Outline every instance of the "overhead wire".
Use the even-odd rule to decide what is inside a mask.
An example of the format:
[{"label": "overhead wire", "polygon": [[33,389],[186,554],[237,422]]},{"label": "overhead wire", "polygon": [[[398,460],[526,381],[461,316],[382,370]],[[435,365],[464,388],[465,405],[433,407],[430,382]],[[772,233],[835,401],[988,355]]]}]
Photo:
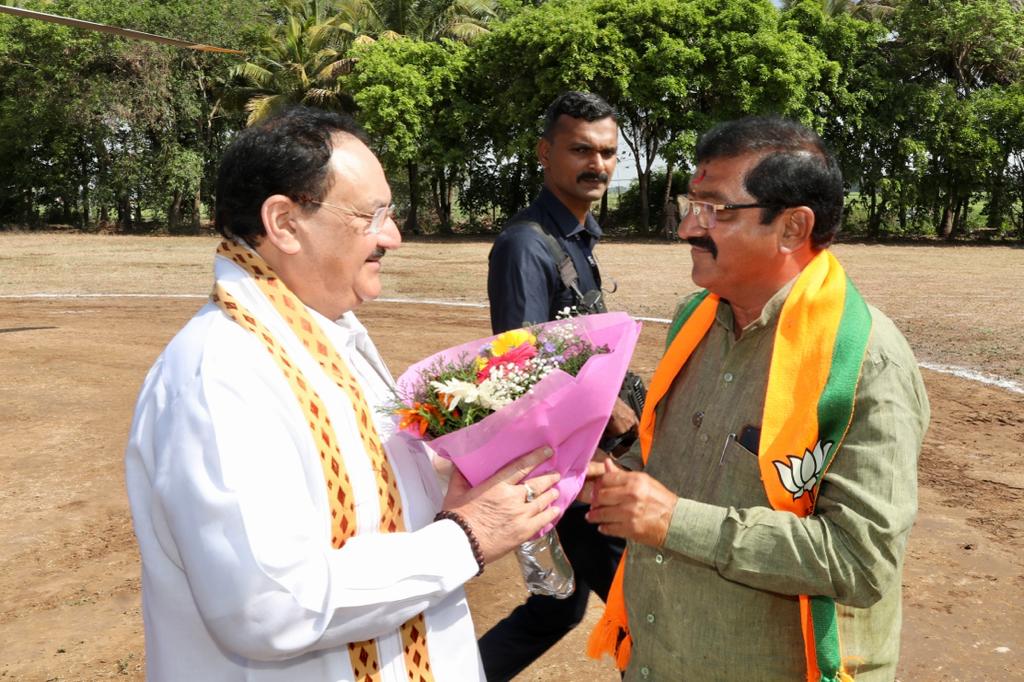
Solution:
[{"label": "overhead wire", "polygon": [[0,5],[0,13],[59,24],[87,30],[106,33],[132,39],[154,42],[181,48],[207,52],[229,54],[244,54],[243,51],[171,38],[155,34],[57,15],[15,7]]}]

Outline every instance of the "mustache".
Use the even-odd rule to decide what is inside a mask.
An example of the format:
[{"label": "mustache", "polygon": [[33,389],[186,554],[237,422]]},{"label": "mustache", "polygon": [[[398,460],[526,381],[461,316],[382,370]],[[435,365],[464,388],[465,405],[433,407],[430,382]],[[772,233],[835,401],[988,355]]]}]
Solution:
[{"label": "mustache", "polygon": [[607,183],[609,178],[608,174],[603,172],[599,173],[585,172],[577,176],[577,182],[588,181],[594,181],[603,183]]},{"label": "mustache", "polygon": [[386,250],[380,247],[376,247],[372,253],[367,259],[369,261],[380,261],[386,254]]},{"label": "mustache", "polygon": [[717,246],[713,240],[708,236],[696,236],[692,237],[687,237],[685,241],[691,245],[700,248],[708,250],[711,254],[713,258],[717,258]]}]

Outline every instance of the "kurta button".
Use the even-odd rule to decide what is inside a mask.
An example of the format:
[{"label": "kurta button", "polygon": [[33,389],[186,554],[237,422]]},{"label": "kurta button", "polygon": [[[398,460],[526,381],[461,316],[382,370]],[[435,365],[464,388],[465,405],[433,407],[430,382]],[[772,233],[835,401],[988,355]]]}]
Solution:
[{"label": "kurta button", "polygon": [[655,557],[655,561],[657,564],[661,564],[664,562],[664,558],[662,554],[658,553]]},{"label": "kurta button", "polygon": [[655,616],[653,613],[649,613],[648,615],[647,613],[646,619],[649,624],[653,624],[655,621]]},{"label": "kurta button", "polygon": [[650,674],[650,669],[646,666],[644,666],[640,668],[641,677],[648,678]]},{"label": "kurta button", "polygon": [[700,440],[704,443],[708,442],[709,438],[708,434],[703,432],[700,436]]},{"label": "kurta button", "polygon": [[704,411],[698,411],[693,414],[692,418],[692,422],[695,427],[699,428],[702,423],[704,415]]},{"label": "kurta button", "polygon": [[723,376],[724,382],[728,383],[732,382],[734,378],[733,374],[729,372],[726,372]]}]

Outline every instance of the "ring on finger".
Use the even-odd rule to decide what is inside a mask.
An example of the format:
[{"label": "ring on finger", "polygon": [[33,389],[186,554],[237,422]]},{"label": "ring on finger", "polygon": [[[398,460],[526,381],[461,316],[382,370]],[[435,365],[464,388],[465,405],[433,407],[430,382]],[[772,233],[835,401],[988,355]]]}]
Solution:
[{"label": "ring on finger", "polygon": [[536,496],[534,491],[528,483],[523,483],[526,490],[526,494],[525,501],[530,502],[535,499]]}]

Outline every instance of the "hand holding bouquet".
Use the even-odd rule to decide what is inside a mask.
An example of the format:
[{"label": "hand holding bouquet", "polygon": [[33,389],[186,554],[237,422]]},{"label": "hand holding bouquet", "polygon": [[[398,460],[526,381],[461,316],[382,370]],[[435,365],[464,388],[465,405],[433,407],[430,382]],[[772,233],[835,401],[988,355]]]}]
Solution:
[{"label": "hand holding bouquet", "polygon": [[536,470],[537,475],[556,469],[562,477],[557,484],[562,509],[574,500],[583,484],[585,472],[610,415],[640,331],[640,324],[624,313],[608,313],[555,321],[467,343],[438,353],[412,366],[398,380],[398,398],[390,410],[396,416],[401,431],[414,438],[428,441],[438,454],[450,460],[473,486],[478,485],[521,454],[546,445],[556,454]]}]

